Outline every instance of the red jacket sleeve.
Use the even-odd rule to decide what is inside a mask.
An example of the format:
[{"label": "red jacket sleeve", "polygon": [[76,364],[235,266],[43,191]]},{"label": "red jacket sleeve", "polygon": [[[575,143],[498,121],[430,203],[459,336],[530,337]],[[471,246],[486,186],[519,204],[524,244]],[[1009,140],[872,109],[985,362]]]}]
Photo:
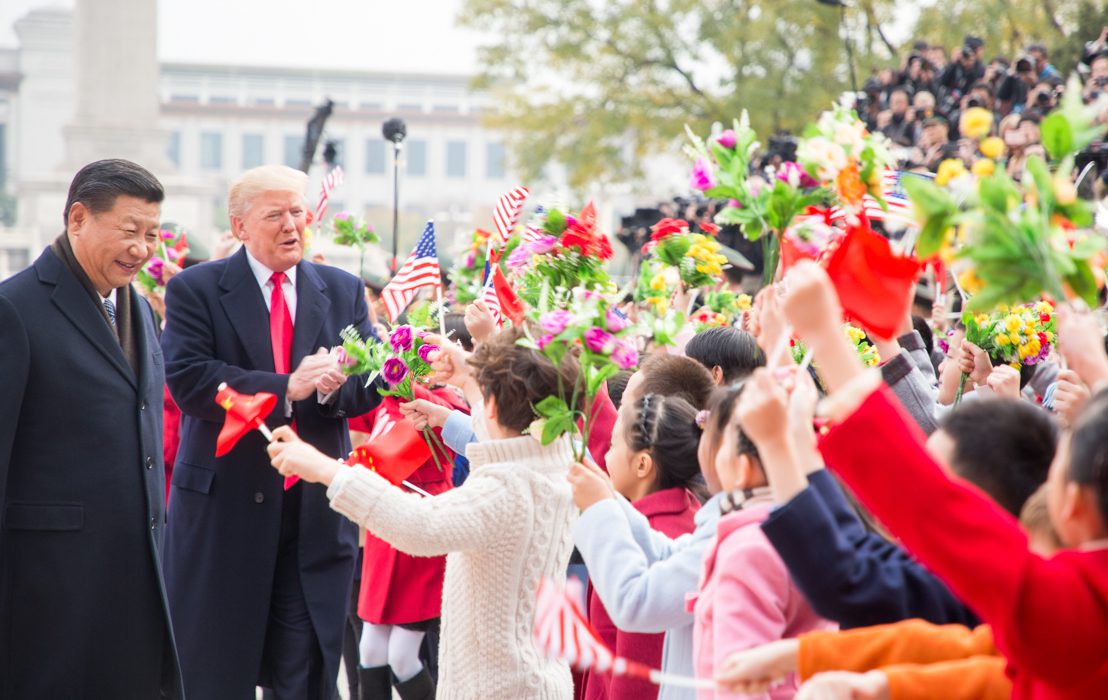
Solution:
[{"label": "red jacket sleeve", "polygon": [[997,645],[1015,667],[1058,687],[1067,687],[1104,672],[1104,649],[1108,647],[1108,570],[1108,553],[1065,552],[1047,561],[1029,551],[1027,538],[1011,516],[972,486],[949,480],[925,451],[923,435],[884,386],[869,396],[856,412],[830,431],[820,444],[827,464],[842,476],[868,508],[926,565],[947,581],[953,590],[993,628]]}]

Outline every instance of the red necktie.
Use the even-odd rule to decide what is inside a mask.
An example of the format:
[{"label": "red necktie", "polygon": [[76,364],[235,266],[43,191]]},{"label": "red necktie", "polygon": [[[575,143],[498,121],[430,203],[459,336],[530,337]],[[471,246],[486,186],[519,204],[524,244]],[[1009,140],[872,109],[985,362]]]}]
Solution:
[{"label": "red necktie", "polygon": [[270,328],[275,370],[278,374],[290,374],[290,362],[293,332],[293,323],[286,301],[283,289],[283,283],[286,278],[285,272],[274,272],[270,279],[274,286],[271,296],[270,313]]}]

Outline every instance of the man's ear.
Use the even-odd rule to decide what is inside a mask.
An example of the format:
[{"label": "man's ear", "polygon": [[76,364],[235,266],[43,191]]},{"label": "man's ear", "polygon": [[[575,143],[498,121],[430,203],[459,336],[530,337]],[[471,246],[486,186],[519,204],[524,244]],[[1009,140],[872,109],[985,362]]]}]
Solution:
[{"label": "man's ear", "polygon": [[714,381],[717,386],[722,386],[724,379],[724,374],[721,368],[717,365],[711,369],[711,374]]},{"label": "man's ear", "polygon": [[244,220],[240,217],[231,216],[230,219],[232,236],[241,241],[247,240],[246,239],[244,224]]},{"label": "man's ear", "polygon": [[78,201],[71,204],[67,217],[67,232],[72,235],[77,236],[84,225],[91,218],[92,214],[86,205]]}]

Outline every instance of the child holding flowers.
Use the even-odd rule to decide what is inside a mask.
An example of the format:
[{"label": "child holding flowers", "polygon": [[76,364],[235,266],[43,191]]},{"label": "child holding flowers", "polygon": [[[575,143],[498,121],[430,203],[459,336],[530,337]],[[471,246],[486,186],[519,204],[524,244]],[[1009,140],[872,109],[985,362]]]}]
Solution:
[{"label": "child holding flowers", "polygon": [[558,368],[537,352],[518,345],[519,331],[504,331],[478,348],[469,361],[484,402],[474,418],[489,440],[467,446],[472,473],[462,486],[429,499],[401,491],[371,470],[344,466],[301,441],[289,430],[278,430],[269,449],[273,464],[280,472],[327,485],[331,506],[401,550],[417,556],[447,555],[442,608],[443,624],[438,695],[440,699],[469,698],[568,700],[573,692],[568,666],[545,657],[536,647],[532,635],[537,587],[541,579],[564,580],[571,547],[571,527],[576,514],[565,474],[574,457],[571,443],[565,436],[545,446],[523,432],[536,417],[532,407],[546,397],[568,398],[562,392],[576,382],[576,364],[569,359]]}]

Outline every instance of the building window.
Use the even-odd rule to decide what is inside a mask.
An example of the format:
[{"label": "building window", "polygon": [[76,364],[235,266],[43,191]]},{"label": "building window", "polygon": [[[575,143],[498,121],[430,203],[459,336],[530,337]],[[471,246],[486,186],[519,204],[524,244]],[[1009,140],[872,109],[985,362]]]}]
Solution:
[{"label": "building window", "polygon": [[167,156],[169,159],[175,166],[180,167],[180,149],[181,133],[178,131],[172,131],[169,135],[167,146]]},{"label": "building window", "polygon": [[461,141],[448,141],[446,151],[446,176],[455,178],[466,177],[466,143]]},{"label": "building window", "polygon": [[422,105],[415,103],[401,103],[397,105],[397,110],[401,112],[422,112],[423,110]]},{"label": "building window", "polygon": [[200,164],[201,168],[209,170],[218,170],[222,168],[222,134],[216,133],[201,133],[200,144]]},{"label": "building window", "polygon": [[421,140],[413,140],[408,142],[407,147],[407,174],[414,176],[425,176],[427,171],[426,167],[427,155],[427,149],[426,142]]},{"label": "building window", "polygon": [[284,143],[284,164],[290,167],[299,168],[303,149],[303,138],[299,136],[285,136]]},{"label": "building window", "polygon": [[374,138],[366,141],[366,166],[365,170],[366,174],[375,175],[385,174],[386,170],[385,140]]},{"label": "building window", "polygon": [[242,165],[243,169],[248,169],[260,166],[264,163],[264,138],[262,134],[247,133],[242,136]]},{"label": "building window", "polygon": [[506,177],[505,152],[505,146],[501,143],[495,142],[491,142],[486,145],[486,176],[490,179],[502,179]]}]

